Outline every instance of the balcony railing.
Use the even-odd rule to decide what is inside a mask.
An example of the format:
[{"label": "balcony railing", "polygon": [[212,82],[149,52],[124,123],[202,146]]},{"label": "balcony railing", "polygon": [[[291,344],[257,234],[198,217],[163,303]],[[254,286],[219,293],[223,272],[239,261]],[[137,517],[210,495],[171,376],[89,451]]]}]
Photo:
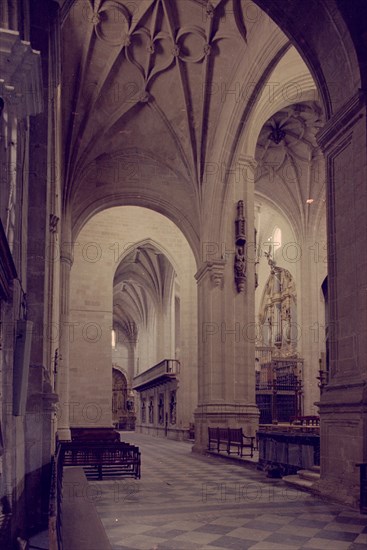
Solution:
[{"label": "balcony railing", "polygon": [[139,391],[153,387],[169,381],[176,378],[180,370],[180,362],[175,359],[166,359],[134,377],[133,382],[133,389]]}]

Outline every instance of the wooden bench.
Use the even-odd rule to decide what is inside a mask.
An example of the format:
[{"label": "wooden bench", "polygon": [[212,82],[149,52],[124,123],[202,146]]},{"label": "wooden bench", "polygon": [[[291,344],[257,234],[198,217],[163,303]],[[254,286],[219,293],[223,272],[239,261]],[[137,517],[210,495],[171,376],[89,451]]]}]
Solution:
[{"label": "wooden bench", "polygon": [[[247,436],[243,434],[242,428],[218,428],[220,427],[212,428],[208,427],[208,450],[211,451],[211,446],[213,442],[216,446],[216,449],[218,453],[222,450],[225,450],[229,454],[236,452],[240,456],[248,456],[253,457],[255,437]],[[250,453],[245,455],[243,453],[244,448],[250,448]],[[232,447],[236,447],[236,451],[232,452]],[[224,444],[224,449],[221,448]]]},{"label": "wooden bench", "polygon": [[211,442],[214,442],[216,445],[217,449],[216,449],[218,453],[222,450],[221,445],[225,445],[225,449],[228,453],[228,428],[222,428],[216,427],[218,428],[208,428],[209,438],[209,442],[208,447],[211,452]]},{"label": "wooden bench", "polygon": [[140,480],[141,472],[141,454],[138,447],[122,442],[87,442],[75,441],[61,443],[62,460],[64,466],[83,466],[87,479],[96,479],[101,480],[107,477],[117,477],[130,476]]},{"label": "wooden bench", "polygon": [[[212,450],[211,447],[212,442],[218,445],[218,428],[212,428],[208,427],[208,450],[210,451]],[[219,450],[217,447],[217,451],[219,452]]]},{"label": "wooden bench", "polygon": [[120,442],[120,433],[113,428],[107,427],[108,428],[101,427],[93,428],[87,427],[89,428],[71,428],[71,440],[81,442]]}]

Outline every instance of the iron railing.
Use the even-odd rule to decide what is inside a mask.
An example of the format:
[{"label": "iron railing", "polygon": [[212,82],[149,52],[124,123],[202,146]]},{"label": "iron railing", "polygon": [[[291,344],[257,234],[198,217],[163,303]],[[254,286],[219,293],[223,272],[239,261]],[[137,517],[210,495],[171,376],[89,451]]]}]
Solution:
[{"label": "iron railing", "polygon": [[289,422],[292,417],[301,416],[303,406],[302,399],[303,359],[280,357],[274,356],[274,349],[267,347],[256,348],[256,401],[260,411],[260,424],[265,424],[281,422]]}]

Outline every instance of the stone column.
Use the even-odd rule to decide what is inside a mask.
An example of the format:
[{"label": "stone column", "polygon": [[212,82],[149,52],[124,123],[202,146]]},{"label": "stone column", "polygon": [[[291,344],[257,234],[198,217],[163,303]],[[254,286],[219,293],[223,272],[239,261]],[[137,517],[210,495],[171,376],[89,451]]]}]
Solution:
[{"label": "stone column", "polygon": [[300,260],[301,282],[301,295],[297,294],[297,304],[300,304],[300,311],[299,326],[297,331],[298,347],[301,356],[304,360],[303,377],[303,389],[304,393],[303,404],[303,415],[318,415],[318,410],[315,404],[320,399],[320,392],[317,378],[319,375],[319,360],[321,352],[325,350],[325,332],[324,328],[325,324],[322,309],[325,305],[320,302],[321,288],[318,264],[324,261],[326,254],[322,247],[322,243],[315,243],[315,240],[302,241],[302,256]]},{"label": "stone column", "polygon": [[[255,339],[256,335],[254,309],[255,278],[254,229],[254,184],[253,171],[255,166],[251,159],[242,158],[230,175],[230,190],[223,212],[223,218],[225,225],[223,243],[216,243],[217,257],[205,258],[196,276],[198,287],[198,374],[198,406],[195,413],[195,443],[193,450],[199,452],[206,451],[208,440],[208,427],[242,427],[246,435],[254,436],[258,425],[259,413],[255,403]],[[246,278],[240,291],[235,280],[235,261],[237,248],[235,244],[235,221],[237,214],[237,205],[240,200],[244,200],[244,216],[246,220],[247,249],[245,255],[247,259]]]},{"label": "stone column", "polygon": [[356,464],[367,461],[367,249],[367,226],[366,222],[367,202],[366,182],[367,178],[366,113],[366,93],[359,92],[330,119],[318,136],[319,143],[325,154],[327,163],[328,263],[330,380],[323,393],[320,404],[321,426],[321,479],[318,485],[320,492],[329,494],[334,498],[357,506],[359,494],[359,470]]},{"label": "stone column", "polygon": [[[70,324],[69,312],[70,308],[70,273],[73,262],[71,236],[69,231],[69,237],[61,243],[60,264],[60,353],[58,367],[58,371],[56,375],[56,390],[59,397],[57,429],[57,435],[60,440],[71,440],[69,412],[70,405],[69,392],[69,362],[70,332],[72,328]],[[65,226],[68,223],[64,221]],[[64,227],[64,236],[66,232]]]}]

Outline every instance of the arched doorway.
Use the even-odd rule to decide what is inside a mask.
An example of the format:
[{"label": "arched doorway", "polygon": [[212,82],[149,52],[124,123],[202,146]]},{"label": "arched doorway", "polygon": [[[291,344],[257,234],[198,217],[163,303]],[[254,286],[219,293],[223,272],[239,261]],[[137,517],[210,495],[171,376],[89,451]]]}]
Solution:
[{"label": "arched doorway", "polygon": [[127,410],[127,383],[126,378],[123,373],[115,368],[113,368],[112,379],[112,423],[122,429],[126,428],[126,424],[125,417]]},{"label": "arched doorway", "polygon": [[[132,370],[132,386],[137,397],[137,430],[147,433],[177,438],[186,438],[188,427],[193,419],[192,415],[195,404],[190,405],[187,399],[185,406],[183,396],[186,391],[184,379],[187,368],[185,357],[180,358],[180,307],[181,299],[185,302],[187,298],[185,288],[182,284],[173,263],[173,258],[156,243],[151,238],[130,246],[122,256],[114,275],[114,324],[122,331],[126,331],[126,326],[135,326],[134,340],[121,338],[121,345],[131,348],[133,365],[129,364],[129,370]],[[178,408],[178,418],[173,419],[166,414],[170,395],[177,392]],[[145,403],[149,403],[149,416],[144,415]]]},{"label": "arched doorway", "polygon": [[[117,425],[123,430],[131,416],[135,416],[138,430],[179,439],[187,439],[197,401],[197,339],[195,261],[190,245],[177,227],[165,217],[151,210],[128,206],[104,210],[90,219],[79,233],[71,276],[71,298],[70,321],[75,328],[75,337],[70,344],[70,394],[80,403],[93,403],[95,425]],[[81,408],[73,415],[72,426],[88,426],[89,420]],[[176,413],[165,425],[165,412],[169,410],[169,401],[173,391],[177,397]],[[120,405],[111,409],[111,387],[119,380],[115,396]],[[123,366],[126,383],[121,387],[121,376],[112,371],[110,366]],[[129,398],[134,392],[134,411],[127,411]],[[144,399],[150,407],[145,422],[143,412]],[[113,327],[114,340],[111,346],[111,327]],[[124,411],[125,419],[120,416],[121,406]]]},{"label": "arched doorway", "polygon": [[112,368],[112,423],[117,429],[124,430],[135,430],[135,423],[136,419],[134,407],[134,398],[132,392],[128,390],[128,386],[126,376],[117,368]]},{"label": "arched doorway", "polygon": [[[326,206],[325,161],[315,137],[324,123],[324,115],[314,87],[315,100],[289,104],[271,114],[260,130],[256,146],[255,159],[257,163],[255,174],[255,225],[257,237],[257,287],[255,293],[255,304],[256,316],[260,315],[260,326],[264,325],[264,318],[270,318],[274,338],[276,330],[280,329],[278,342],[270,343],[263,339],[259,346],[274,346],[269,353],[293,358],[299,365],[302,374],[298,381],[302,385],[296,390],[302,393],[302,404],[297,405],[304,415],[318,415],[318,410],[315,404],[319,399],[319,362],[325,351],[325,343],[322,331],[325,313],[320,298],[319,288],[327,272]],[[260,299],[266,289],[269,303],[274,302],[272,315],[266,314]],[[298,54],[292,47],[285,56],[288,62],[299,66]],[[284,347],[287,317],[289,321],[288,349]],[[304,65],[304,75],[300,81],[307,77],[311,89],[311,76]],[[282,418],[298,416],[296,411]],[[282,297],[289,295],[288,303],[283,302]],[[266,109],[271,113],[269,106],[265,102]]]}]

